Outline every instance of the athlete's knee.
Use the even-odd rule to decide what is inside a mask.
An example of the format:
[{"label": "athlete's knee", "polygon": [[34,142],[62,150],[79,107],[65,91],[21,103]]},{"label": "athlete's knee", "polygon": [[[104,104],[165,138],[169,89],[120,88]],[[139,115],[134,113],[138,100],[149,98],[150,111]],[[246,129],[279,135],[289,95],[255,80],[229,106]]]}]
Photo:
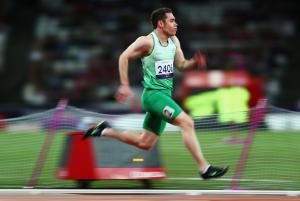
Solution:
[{"label": "athlete's knee", "polygon": [[140,142],[137,144],[138,148],[145,150],[150,150],[153,146],[153,145],[148,143],[142,142]]},{"label": "athlete's knee", "polygon": [[188,115],[185,113],[183,113],[179,115],[178,118],[175,119],[175,125],[176,123],[179,127],[184,128],[194,128],[194,120]]},{"label": "athlete's knee", "polygon": [[184,126],[191,128],[194,128],[194,123],[193,119],[189,116],[187,116],[183,121]]},{"label": "athlete's knee", "polygon": [[147,130],[146,130],[144,131],[143,132],[141,136],[140,134],[139,140],[138,138],[136,146],[141,149],[145,150],[149,150],[154,146],[157,141],[159,137],[159,136],[152,132]]}]

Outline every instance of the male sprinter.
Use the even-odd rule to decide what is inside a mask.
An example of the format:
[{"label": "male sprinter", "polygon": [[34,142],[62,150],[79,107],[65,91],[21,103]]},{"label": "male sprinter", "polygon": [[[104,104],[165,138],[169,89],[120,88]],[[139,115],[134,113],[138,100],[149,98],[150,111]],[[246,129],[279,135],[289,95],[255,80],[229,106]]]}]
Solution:
[{"label": "male sprinter", "polygon": [[209,179],[223,176],[227,172],[228,167],[223,168],[212,166],[207,162],[202,153],[194,128],[194,123],[191,117],[183,111],[181,107],[172,99],[172,95],[174,71],[174,66],[180,71],[198,66],[202,68],[206,68],[206,61],[204,55],[199,52],[195,53],[194,58],[187,60],[184,56],[178,39],[175,35],[178,27],[171,9],[167,8],[160,8],[153,11],[151,15],[151,19],[154,30],[148,35],[137,38],[119,57],[119,70],[121,83],[116,96],[117,102],[124,103],[132,94],[128,77],[128,69],[129,61],[134,59],[141,58],[143,68],[144,78],[143,84],[144,88],[141,100],[146,114],[143,125],[144,130],[140,133],[135,133],[131,131],[118,131],[110,127],[106,121],[102,121],[96,126],[91,128],[85,133],[84,138],[92,136],[108,136],[119,140],[142,149],[149,150],[157,141],[159,137],[163,132],[167,122],[180,127],[182,134],[184,144],[195,160],[199,170],[200,176],[204,179]]}]

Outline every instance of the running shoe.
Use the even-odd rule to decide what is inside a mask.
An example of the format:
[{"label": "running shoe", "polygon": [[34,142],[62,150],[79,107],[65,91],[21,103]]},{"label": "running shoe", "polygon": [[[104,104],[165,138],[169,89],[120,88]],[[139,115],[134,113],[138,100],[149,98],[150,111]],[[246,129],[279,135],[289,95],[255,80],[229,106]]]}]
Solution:
[{"label": "running shoe", "polygon": [[86,131],[82,138],[83,139],[85,139],[89,137],[100,137],[102,135],[102,131],[106,128],[110,128],[111,127],[108,123],[107,121],[102,121],[97,124],[97,125],[90,128]]},{"label": "running shoe", "polygon": [[201,174],[201,176],[204,180],[208,179],[217,178],[222,176],[228,171],[229,167],[227,166],[226,166],[222,168],[213,166],[209,166],[209,167],[206,171],[205,173]]}]

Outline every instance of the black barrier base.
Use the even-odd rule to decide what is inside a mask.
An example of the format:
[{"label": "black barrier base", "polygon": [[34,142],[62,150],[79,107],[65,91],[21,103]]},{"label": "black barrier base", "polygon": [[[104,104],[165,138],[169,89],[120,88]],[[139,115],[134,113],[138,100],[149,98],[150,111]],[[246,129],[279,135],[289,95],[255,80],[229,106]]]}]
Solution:
[{"label": "black barrier base", "polygon": [[[91,186],[92,180],[77,180],[77,188],[80,189],[89,189]],[[140,180],[142,184],[144,190],[145,189],[152,189],[153,186],[151,180],[147,179],[142,179],[144,180]]]}]

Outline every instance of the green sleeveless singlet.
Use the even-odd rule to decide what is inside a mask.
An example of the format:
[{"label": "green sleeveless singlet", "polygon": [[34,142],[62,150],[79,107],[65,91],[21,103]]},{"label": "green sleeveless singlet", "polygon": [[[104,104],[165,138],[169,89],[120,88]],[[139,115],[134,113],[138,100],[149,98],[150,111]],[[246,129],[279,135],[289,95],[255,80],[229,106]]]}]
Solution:
[{"label": "green sleeveless singlet", "polygon": [[151,34],[153,41],[153,45],[152,52],[146,56],[141,58],[142,63],[143,67],[144,79],[143,84],[144,88],[149,89],[173,89],[174,66],[173,66],[176,49],[176,46],[170,37],[168,40],[168,45],[164,46],[160,43],[159,39],[153,30]]}]

